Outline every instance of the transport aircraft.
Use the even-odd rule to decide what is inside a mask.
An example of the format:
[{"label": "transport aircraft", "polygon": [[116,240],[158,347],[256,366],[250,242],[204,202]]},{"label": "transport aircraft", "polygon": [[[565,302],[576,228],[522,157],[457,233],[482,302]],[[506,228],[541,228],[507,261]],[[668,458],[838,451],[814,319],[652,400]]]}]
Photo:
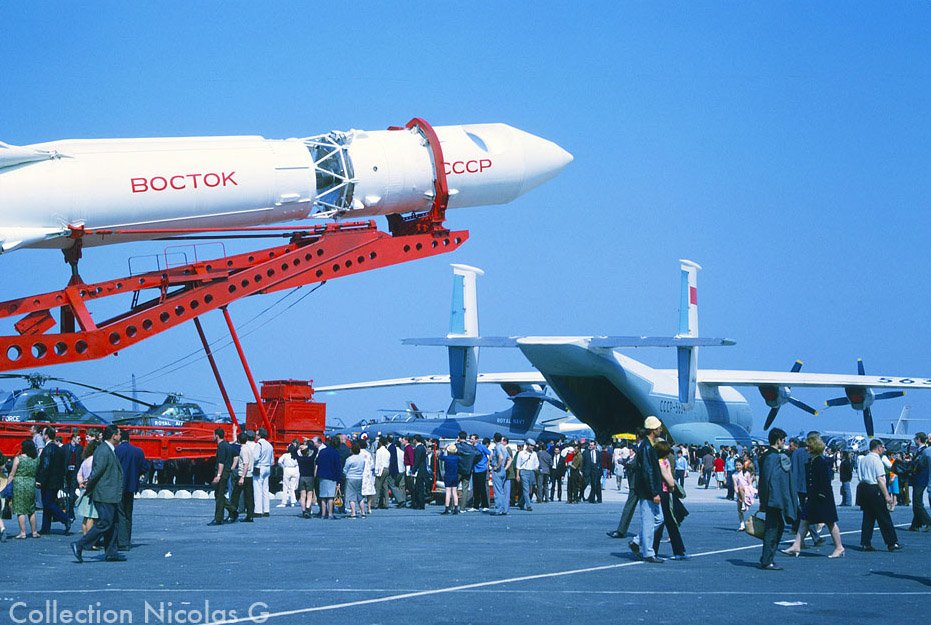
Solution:
[{"label": "transport aircraft", "polygon": [[[696,445],[708,441],[719,445],[750,444],[753,419],[750,403],[735,387],[755,387],[770,409],[763,428],[771,428],[782,406],[788,403],[814,415],[818,411],[792,396],[792,387],[843,388],[845,397],[828,401],[829,406],[848,405],[862,413],[867,436],[874,436],[871,407],[874,401],[904,396],[904,389],[917,388],[931,389],[931,377],[867,376],[860,361],[857,375],[802,373],[799,361],[787,372],[698,369],[698,347],[735,345],[732,339],[699,337],[698,329],[698,263],[681,259],[678,333],[672,337],[620,336],[570,336],[478,337],[474,278],[481,270],[454,265],[454,290],[451,331],[445,338],[404,339],[403,344],[445,346],[449,349],[450,375],[429,375],[327,387],[319,389],[373,388],[414,384],[451,384],[454,407],[474,403],[476,383],[547,385],[577,418],[592,428],[600,442],[607,442],[615,434],[635,431],[649,414],[660,418],[673,441]],[[538,371],[509,373],[478,373],[478,347],[517,347]],[[617,351],[622,348],[675,347],[678,365],[676,369],[656,369]],[[457,300],[460,280],[462,296]]]},{"label": "transport aircraft", "polygon": [[[365,435],[371,438],[381,434],[395,433],[408,435],[419,434],[427,438],[454,439],[461,430],[485,438],[499,432],[513,440],[561,440],[569,435],[585,435],[587,428],[567,413],[565,404],[546,392],[546,382],[538,381],[509,380],[505,377],[494,378],[513,405],[504,410],[485,414],[473,412],[477,384],[483,376],[478,373],[478,348],[453,346],[449,348],[450,375],[436,376],[438,383],[450,385],[452,400],[447,410],[439,413],[424,413],[411,401],[408,410],[395,412],[382,418],[364,419],[340,431],[352,436]],[[449,336],[477,338],[478,332],[475,278],[484,272],[474,267],[454,264],[454,284]],[[317,387],[316,392],[322,393],[400,385],[405,382],[382,381],[378,382]]]}]

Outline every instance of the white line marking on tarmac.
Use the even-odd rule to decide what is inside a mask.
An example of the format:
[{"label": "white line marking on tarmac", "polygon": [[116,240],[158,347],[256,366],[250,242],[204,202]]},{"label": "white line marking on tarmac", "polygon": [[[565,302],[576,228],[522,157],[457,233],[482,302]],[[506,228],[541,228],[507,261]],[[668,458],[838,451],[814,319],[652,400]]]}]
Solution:
[{"label": "white line marking on tarmac", "polygon": [[[187,593],[199,594],[221,592],[228,592],[225,588],[175,589],[128,589],[106,588],[108,589],[43,591],[39,590],[12,591],[6,594],[12,595],[35,594],[137,593],[173,593],[179,595]],[[522,594],[535,593],[558,594],[619,595],[655,595],[657,591],[619,590],[580,590],[558,589],[475,589],[456,591],[462,593],[478,592],[500,594]],[[391,588],[274,588],[272,589],[255,589],[250,592],[257,594],[292,594],[296,592],[359,594],[386,592],[426,592],[430,589]],[[887,596],[922,596],[931,595],[930,591],[790,591],[794,595],[819,596],[858,596],[865,595]],[[675,595],[688,595],[703,596],[707,595],[766,596],[786,594],[787,591],[741,591],[737,590],[719,591],[686,591],[676,590]]]},{"label": "white line marking on tarmac", "polygon": [[[235,625],[239,623],[256,622],[257,616],[263,623],[275,618],[337,610],[346,608],[385,603],[426,596],[458,592],[518,582],[567,576],[593,572],[610,570],[646,564],[642,561],[631,561],[615,564],[509,578],[421,591],[409,592],[383,597],[276,612],[271,612],[251,617],[220,620],[208,622],[204,625]],[[692,554],[693,558],[743,551],[762,547],[762,543],[752,545]],[[859,529],[840,533],[841,535],[859,533]]]}]

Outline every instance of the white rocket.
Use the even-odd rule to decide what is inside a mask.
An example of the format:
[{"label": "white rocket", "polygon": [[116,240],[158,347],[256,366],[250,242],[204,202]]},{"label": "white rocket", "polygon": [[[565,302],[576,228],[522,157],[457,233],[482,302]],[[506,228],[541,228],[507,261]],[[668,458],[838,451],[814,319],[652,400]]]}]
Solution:
[{"label": "white rocket", "polygon": [[104,237],[85,237],[85,246],[165,236],[136,230],[239,228],[307,218],[349,218],[425,211],[432,205],[438,168],[443,167],[449,189],[449,208],[505,204],[557,175],[573,157],[554,143],[502,123],[435,127],[443,162],[434,164],[435,147],[419,127],[393,130],[333,132],[308,138],[271,140],[259,136],[69,140],[22,146],[0,145],[0,253],[23,247],[67,248],[74,242],[67,237],[76,227],[91,231],[120,231]]}]

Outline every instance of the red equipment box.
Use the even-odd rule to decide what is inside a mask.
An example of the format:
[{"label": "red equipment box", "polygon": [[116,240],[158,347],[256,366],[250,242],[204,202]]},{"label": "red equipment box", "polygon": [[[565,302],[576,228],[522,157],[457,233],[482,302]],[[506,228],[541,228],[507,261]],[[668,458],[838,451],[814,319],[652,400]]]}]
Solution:
[{"label": "red equipment box", "polygon": [[[276,443],[286,445],[291,439],[324,435],[326,423],[326,404],[311,401],[313,394],[312,381],[285,380],[263,381],[260,394],[271,426],[269,438]],[[246,415],[246,429],[255,430],[265,426],[258,404],[253,402],[247,404]]]}]

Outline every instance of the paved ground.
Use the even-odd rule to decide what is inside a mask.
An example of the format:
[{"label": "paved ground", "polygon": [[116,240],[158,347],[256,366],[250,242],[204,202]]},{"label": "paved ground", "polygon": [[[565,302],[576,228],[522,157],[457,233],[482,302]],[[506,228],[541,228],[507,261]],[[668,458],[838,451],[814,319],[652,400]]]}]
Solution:
[{"label": "paved ground", "polygon": [[[249,623],[249,610],[271,623],[465,623],[542,622],[581,618],[598,622],[773,622],[825,623],[830,621],[925,623],[931,592],[931,533],[898,532],[905,551],[865,553],[858,549],[859,510],[842,507],[840,525],[849,551],[844,559],[828,561],[829,545],[807,551],[798,559],[779,556],[784,572],[765,572],[755,569],[761,543],[736,531],[736,512],[717,490],[696,491],[693,484],[687,504],[691,512],[682,529],[692,561],[648,565],[632,559],[623,540],[608,538],[604,532],[615,527],[626,493],[606,492],[604,505],[552,503],[499,518],[473,513],[450,517],[439,516],[439,507],[425,512],[402,510],[378,511],[368,519],[329,521],[299,519],[292,509],[273,509],[271,518],[251,524],[207,528],[213,502],[137,500],[134,545],[125,563],[104,563],[89,551],[85,565],[73,564],[66,539],[58,535],[0,545],[0,623],[53,622],[46,614],[46,600],[63,624],[65,609],[92,609],[90,622],[181,623]],[[911,520],[910,510],[899,509],[894,517],[897,524]]]}]

